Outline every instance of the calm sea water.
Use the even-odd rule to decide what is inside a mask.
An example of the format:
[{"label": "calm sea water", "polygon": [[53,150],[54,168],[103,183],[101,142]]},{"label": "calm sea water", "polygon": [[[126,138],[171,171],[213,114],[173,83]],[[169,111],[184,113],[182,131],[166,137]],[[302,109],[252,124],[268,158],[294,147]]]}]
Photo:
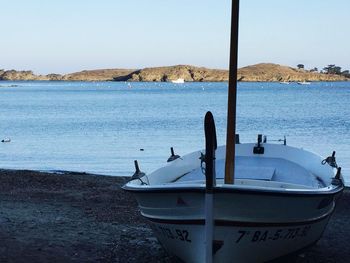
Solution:
[{"label": "calm sea water", "polygon": [[[160,83],[136,83],[108,82],[97,83],[79,82],[0,82],[0,139],[11,137],[11,143],[0,143],[0,168],[83,171],[100,174],[123,176],[131,175],[134,171],[133,160],[137,158],[143,171],[150,172],[166,161],[170,153],[169,147],[173,146],[178,155],[204,148],[203,118],[207,110],[213,111],[216,122],[219,145],[225,143],[227,100],[227,83],[188,83],[182,84]],[[277,83],[239,83],[238,92],[238,105],[237,128],[243,142],[255,142],[257,133],[267,134],[268,139],[279,139],[287,135],[287,144],[305,148],[325,156],[336,150],[338,163],[343,169],[343,173],[350,184],[350,83],[339,82],[337,83],[313,83],[309,85],[285,85]]]}]

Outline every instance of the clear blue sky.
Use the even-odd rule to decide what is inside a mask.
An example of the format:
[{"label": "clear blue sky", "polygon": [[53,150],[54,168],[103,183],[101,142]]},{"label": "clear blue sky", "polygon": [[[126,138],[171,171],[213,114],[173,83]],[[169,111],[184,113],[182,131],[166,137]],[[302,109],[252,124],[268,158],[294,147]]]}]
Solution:
[{"label": "clear blue sky", "polygon": [[[157,66],[181,64],[189,64],[214,68],[228,68],[230,17],[231,0],[67,0],[0,0],[1,11],[0,16],[1,31],[0,48],[0,68],[21,70],[32,69],[36,73],[44,74],[53,72],[64,73],[86,69],[109,68],[140,68],[150,66]],[[308,69],[315,66],[321,68],[330,63],[339,65],[345,69],[350,69],[350,37],[349,0],[241,0],[240,27],[239,66],[243,66],[262,62],[271,62],[293,66],[302,62]]]}]

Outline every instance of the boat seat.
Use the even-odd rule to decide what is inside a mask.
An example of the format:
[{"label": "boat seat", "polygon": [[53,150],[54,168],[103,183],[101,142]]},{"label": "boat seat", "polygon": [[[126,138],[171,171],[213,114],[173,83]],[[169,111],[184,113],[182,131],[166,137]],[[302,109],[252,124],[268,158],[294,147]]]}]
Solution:
[{"label": "boat seat", "polygon": [[272,180],[272,179],[275,174],[275,170],[277,170],[273,167],[248,167],[238,166],[236,169],[236,178],[241,179],[245,179],[264,180],[268,181]]},{"label": "boat seat", "polygon": [[[235,168],[235,174],[237,179],[249,179],[260,180],[271,181],[275,175],[276,169],[273,167],[265,166],[261,167],[253,166],[249,166],[237,165]],[[193,181],[200,180],[205,178],[201,168],[198,168],[191,172],[184,175],[176,180],[178,182],[189,181]],[[223,160],[216,160],[216,179],[224,179],[224,165]]]},{"label": "boat seat", "polygon": [[[235,178],[240,179],[263,181],[271,181],[301,185],[308,187],[319,187],[319,183],[316,177],[304,168],[297,164],[287,160],[278,158],[264,158],[258,157],[236,156]],[[183,182],[205,180],[205,175],[200,167],[183,175],[172,182]],[[224,172],[225,166],[224,159],[216,159],[216,179],[224,179],[225,171]]]}]

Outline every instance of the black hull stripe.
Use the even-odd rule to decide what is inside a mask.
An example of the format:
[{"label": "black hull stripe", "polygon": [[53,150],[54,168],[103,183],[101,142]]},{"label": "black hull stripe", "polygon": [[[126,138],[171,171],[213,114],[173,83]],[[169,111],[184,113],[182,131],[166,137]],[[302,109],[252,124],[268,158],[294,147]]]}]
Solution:
[{"label": "black hull stripe", "polygon": [[[239,221],[219,220],[215,220],[215,226],[221,226],[244,227],[278,227],[295,226],[311,224],[326,220],[330,217],[334,210],[334,207],[331,211],[326,214],[314,219],[302,221],[294,222],[253,222]],[[168,224],[183,225],[205,225],[205,219],[184,220],[168,219],[160,219],[152,218],[145,216],[145,218],[154,223]]]}]

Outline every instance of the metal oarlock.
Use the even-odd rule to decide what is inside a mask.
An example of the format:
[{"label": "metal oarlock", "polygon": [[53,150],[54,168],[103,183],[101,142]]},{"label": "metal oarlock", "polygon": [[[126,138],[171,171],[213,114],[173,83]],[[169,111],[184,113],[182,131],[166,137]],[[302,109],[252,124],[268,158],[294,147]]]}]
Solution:
[{"label": "metal oarlock", "polygon": [[131,180],[138,179],[139,179],[144,176],[145,176],[145,173],[140,171],[142,170],[139,169],[138,161],[136,160],[134,160],[135,169],[135,173],[132,176]]},{"label": "metal oarlock", "polygon": [[167,162],[170,162],[175,160],[181,157],[179,155],[175,155],[173,147],[170,148],[171,152],[171,156],[168,158]]}]

